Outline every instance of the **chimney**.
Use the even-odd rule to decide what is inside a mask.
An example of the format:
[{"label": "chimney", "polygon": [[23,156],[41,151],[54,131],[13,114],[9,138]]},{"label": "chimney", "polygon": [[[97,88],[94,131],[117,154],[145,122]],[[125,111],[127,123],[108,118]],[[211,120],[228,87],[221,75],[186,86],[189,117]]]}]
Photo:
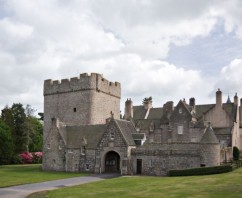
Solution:
[{"label": "chimney", "polygon": [[219,88],[218,91],[216,93],[216,106],[222,106],[222,93]]},{"label": "chimney", "polygon": [[195,98],[193,97],[189,99],[189,104],[191,107],[195,107]]},{"label": "chimney", "polygon": [[132,98],[128,99],[127,99],[125,103],[125,112],[124,119],[126,120],[130,120],[128,119],[133,118],[133,103],[131,99]]},{"label": "chimney", "polygon": [[143,104],[146,110],[153,108],[152,107],[152,97],[148,97],[150,98],[144,98],[143,100]]},{"label": "chimney", "polygon": [[234,100],[234,105],[237,106],[238,106],[238,98],[237,93],[235,93]]}]

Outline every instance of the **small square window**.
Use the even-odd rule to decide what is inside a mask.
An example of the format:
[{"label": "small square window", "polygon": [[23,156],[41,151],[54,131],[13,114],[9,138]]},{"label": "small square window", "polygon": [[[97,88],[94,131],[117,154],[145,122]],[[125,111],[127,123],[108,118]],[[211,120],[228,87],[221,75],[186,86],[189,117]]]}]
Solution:
[{"label": "small square window", "polygon": [[179,134],[183,134],[183,126],[181,125],[180,124],[177,128],[178,135]]},{"label": "small square window", "polygon": [[73,108],[73,111],[76,112],[78,110],[75,108]]},{"label": "small square window", "polygon": [[86,171],[89,171],[89,164],[86,164]]},{"label": "small square window", "polygon": [[110,134],[110,140],[114,140],[115,136],[115,134],[116,133],[112,132]]}]

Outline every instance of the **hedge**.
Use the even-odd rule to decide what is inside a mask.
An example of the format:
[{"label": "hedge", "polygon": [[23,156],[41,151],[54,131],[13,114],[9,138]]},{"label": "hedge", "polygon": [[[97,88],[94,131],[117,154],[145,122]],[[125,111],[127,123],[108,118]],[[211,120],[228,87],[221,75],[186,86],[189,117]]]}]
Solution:
[{"label": "hedge", "polygon": [[228,172],[232,171],[232,166],[230,165],[223,165],[223,166],[205,167],[189,169],[179,170],[171,170],[168,172],[168,176],[186,176],[199,175],[203,175],[216,174]]}]

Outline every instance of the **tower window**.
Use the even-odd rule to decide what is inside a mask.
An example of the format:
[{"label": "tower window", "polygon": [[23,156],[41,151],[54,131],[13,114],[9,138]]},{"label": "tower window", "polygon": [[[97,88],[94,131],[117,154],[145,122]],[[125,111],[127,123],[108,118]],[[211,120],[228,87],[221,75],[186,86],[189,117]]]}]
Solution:
[{"label": "tower window", "polygon": [[76,112],[76,108],[73,108],[73,111]]}]

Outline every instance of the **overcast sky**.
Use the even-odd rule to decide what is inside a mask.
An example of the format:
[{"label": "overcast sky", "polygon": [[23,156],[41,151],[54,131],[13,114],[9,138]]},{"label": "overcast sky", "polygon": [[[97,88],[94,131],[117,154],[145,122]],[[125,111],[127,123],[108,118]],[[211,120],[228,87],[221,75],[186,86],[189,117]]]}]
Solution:
[{"label": "overcast sky", "polygon": [[219,87],[223,92],[223,100],[226,101],[229,94],[232,99],[236,91],[242,98],[242,0],[236,0],[87,0],[0,0],[0,94],[0,108],[18,102],[30,105],[39,111],[43,111],[43,83],[45,79],[58,79],[74,77],[81,73],[90,72],[100,73],[110,81],[119,81],[122,86],[122,92],[121,109],[126,98],[132,98],[135,105],[141,105],[144,97],[153,96],[154,107],[162,106],[167,100],[172,100],[176,103],[185,97],[188,102],[190,97],[196,97],[196,104],[215,103],[215,92]]}]

